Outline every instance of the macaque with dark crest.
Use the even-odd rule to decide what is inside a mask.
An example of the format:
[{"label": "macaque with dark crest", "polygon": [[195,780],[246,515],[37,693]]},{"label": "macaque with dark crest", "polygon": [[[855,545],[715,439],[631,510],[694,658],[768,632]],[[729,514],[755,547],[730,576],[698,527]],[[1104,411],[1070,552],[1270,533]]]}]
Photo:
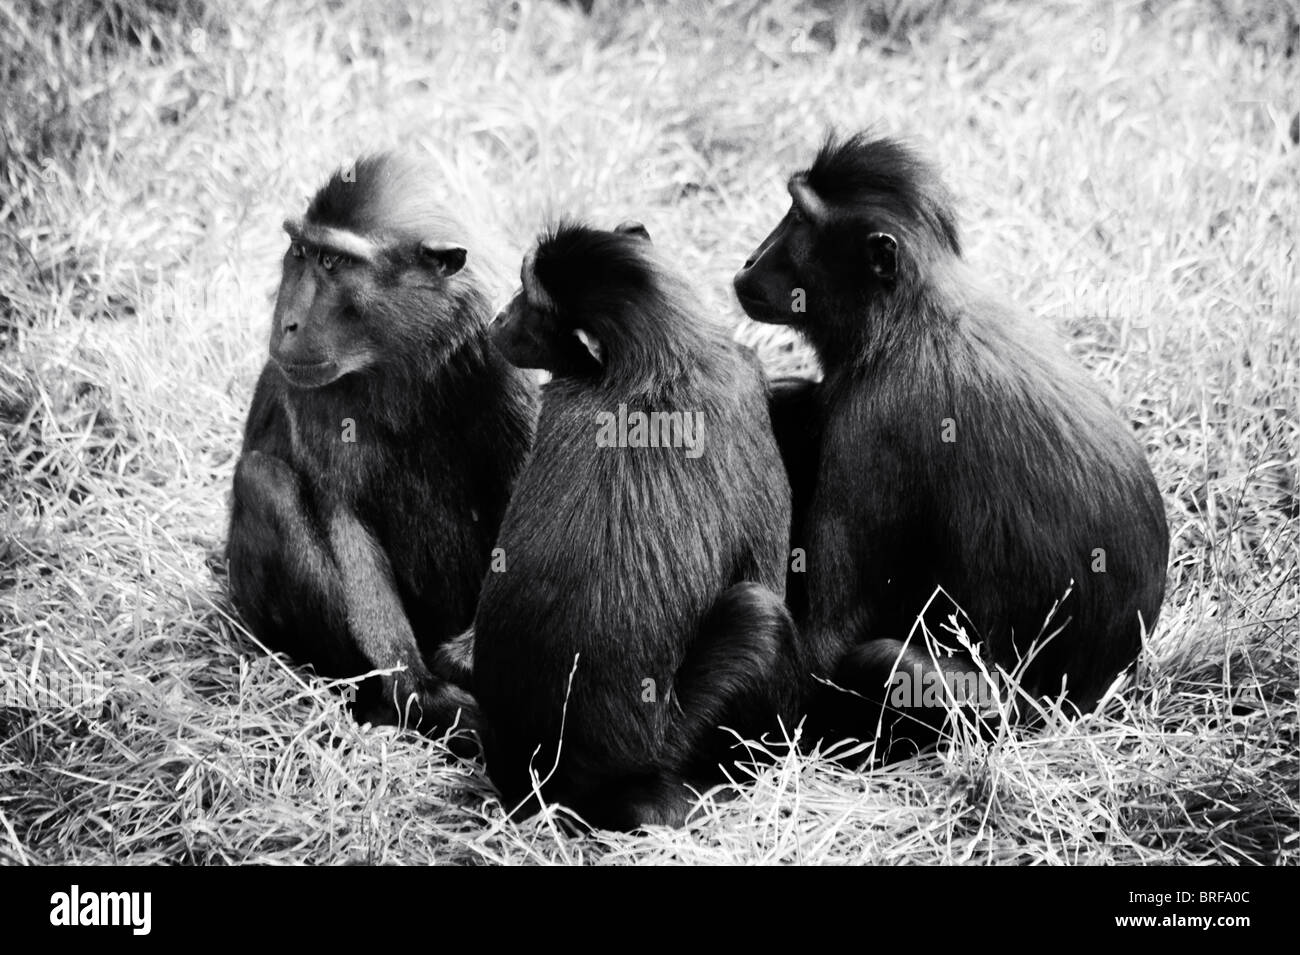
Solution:
[{"label": "macaque with dark crest", "polygon": [[[593,826],[621,829],[682,822],[697,787],[725,778],[719,766],[750,759],[726,727],[748,740],[792,730],[798,715],[797,638],[782,600],[789,521],[789,490],[768,420],[763,374],[756,360],[731,340],[725,328],[705,318],[699,301],[656,253],[643,227],[631,222],[612,232],[564,224],[544,236],[522,264],[522,287],[494,325],[493,338],[516,366],[549,370],[535,443],[503,522],[500,540],[508,568],[486,576],[473,638],[473,687],[484,712],[484,759],[508,809],[524,815],[537,809],[536,795],[568,807]],[[654,440],[630,437],[637,427],[659,429]]]},{"label": "macaque with dark crest", "polygon": [[363,682],[356,712],[368,720],[409,723],[434,732],[475,723],[471,698],[433,673],[427,662],[442,643],[469,627],[502,516],[531,438],[537,401],[532,380],[504,360],[488,338],[490,307],[466,232],[433,198],[433,175],[418,162],[382,153],[360,160],[347,174],[337,171],[313,198],[304,216],[285,221],[289,240],[271,327],[270,357],[256,388],[236,472],[227,552],[231,595],[250,631],[272,651],[283,651],[328,677],[350,677],[376,669],[397,668],[387,676]]},{"label": "macaque with dark crest", "polygon": [[[973,673],[972,657],[944,628],[954,612],[989,665],[1020,672],[1022,689],[1033,696],[1065,694],[1078,709],[1089,709],[1140,650],[1142,633],[1155,625],[1162,601],[1168,544],[1164,506],[1141,446],[1094,383],[1044,327],[978,281],[963,255],[948,194],[929,165],[898,141],[861,135],[826,142],[810,168],[790,179],[791,209],[735,277],[735,291],[752,319],[797,327],[816,350],[826,376],[822,383],[782,380],[772,390],[772,416],[795,491],[793,547],[806,550],[807,564],[796,615],[819,674],[852,693],[828,692],[816,714],[826,735],[872,736],[895,674],[941,674],[947,682]],[[890,731],[909,740],[929,740],[949,709],[927,703],[899,708],[891,702]],[[916,628],[917,620],[954,653],[930,653]]]}]

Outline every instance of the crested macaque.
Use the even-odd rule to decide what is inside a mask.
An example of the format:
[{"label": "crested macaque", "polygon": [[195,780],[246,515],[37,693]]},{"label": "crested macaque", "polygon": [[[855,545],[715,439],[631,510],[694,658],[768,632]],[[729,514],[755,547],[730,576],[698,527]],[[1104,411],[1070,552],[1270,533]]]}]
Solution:
[{"label": "crested macaque", "polygon": [[[796,492],[793,548],[806,550],[805,594],[795,616],[820,676],[847,692],[827,691],[810,714],[827,734],[870,738],[885,713],[891,734],[915,742],[932,740],[948,706],[898,704],[884,698],[899,674],[940,672],[948,685],[973,671],[972,657],[944,627],[954,612],[986,662],[1019,673],[1021,689],[1034,696],[1065,694],[1076,708],[1088,710],[1139,651],[1142,633],[1155,625],[1163,594],[1169,537],[1162,500],[1141,447],[1093,382],[1052,337],[1003,298],[984,289],[964,260],[949,196],[930,167],[900,142],[860,134],[844,141],[829,138],[810,168],[789,180],[790,210],[734,277],[741,307],[755,320],[796,327],[814,348],[825,372],[822,383],[782,380],[773,391],[772,415]],[[927,649],[917,619],[952,655]]]},{"label": "crested macaque", "polygon": [[493,325],[493,338],[507,358],[520,367],[548,370],[536,438],[503,522],[499,540],[507,568],[487,574],[474,627],[472,679],[486,725],[483,741],[487,771],[516,815],[534,812],[542,800],[563,805],[594,827],[621,829],[683,822],[695,787],[722,780],[722,765],[751,760],[736,738],[777,741],[798,715],[800,667],[794,629],[782,599],[789,528],[789,488],[768,420],[762,369],[718,324],[706,319],[699,301],[658,255],[641,225],[627,222],[612,232],[566,223],[544,235],[522,263],[522,287]]},{"label": "crested macaque", "polygon": [[464,228],[434,200],[432,174],[417,161],[379,153],[333,175],[311,200],[305,215],[284,222],[289,239],[270,331],[270,355],[256,386],[235,476],[227,551],[231,595],[245,623],[261,642],[335,679],[392,668],[389,674],[363,681],[354,706],[358,717],[375,722],[399,722],[433,732],[476,724],[471,698],[433,673],[429,663],[439,645],[470,626],[500,521],[529,444],[536,414],[536,384],[502,357],[487,334],[492,312]]}]

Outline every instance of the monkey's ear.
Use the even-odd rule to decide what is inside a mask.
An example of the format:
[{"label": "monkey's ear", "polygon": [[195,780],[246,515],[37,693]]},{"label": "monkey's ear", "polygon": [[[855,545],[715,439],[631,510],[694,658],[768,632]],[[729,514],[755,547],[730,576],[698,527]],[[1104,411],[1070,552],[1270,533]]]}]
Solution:
[{"label": "monkey's ear", "polygon": [[582,329],[576,329],[573,334],[596,362],[603,365],[603,348],[601,344],[593,335]]},{"label": "monkey's ear", "polygon": [[467,251],[464,247],[454,243],[430,240],[423,240],[420,246],[420,252],[423,260],[443,277],[454,275],[464,267],[467,256]]},{"label": "monkey's ear", "polygon": [[651,238],[645,226],[640,222],[633,220],[628,220],[615,227],[614,231],[621,234],[637,236],[647,242],[651,242]]},{"label": "monkey's ear", "polygon": [[896,238],[888,233],[880,232],[874,232],[867,236],[867,254],[868,266],[876,277],[883,280],[894,280],[897,270],[897,256],[898,244]]}]

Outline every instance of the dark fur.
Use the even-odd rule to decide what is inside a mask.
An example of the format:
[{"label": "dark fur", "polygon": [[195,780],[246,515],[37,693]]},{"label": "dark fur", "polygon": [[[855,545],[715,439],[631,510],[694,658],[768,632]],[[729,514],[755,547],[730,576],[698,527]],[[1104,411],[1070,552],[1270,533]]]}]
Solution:
[{"label": "dark fur", "polygon": [[[470,625],[498,526],[530,440],[536,399],[531,381],[505,361],[488,340],[488,304],[472,267],[440,279],[421,269],[416,251],[422,238],[460,236],[459,229],[433,201],[419,168],[385,155],[358,162],[354,183],[336,173],[311,203],[307,220],[371,236],[384,243],[382,260],[318,285],[315,295],[300,284],[306,263],[287,254],[275,320],[277,326],[293,320],[318,356],[346,360],[329,328],[346,324],[352,345],[368,355],[365,366],[319,388],[291,387],[275,360],[268,362],[257,385],[236,470],[228,549],[232,597],[252,632],[272,650],[283,651],[330,677],[355,676],[373,668],[405,664],[406,674],[386,682],[367,681],[357,711],[368,719],[399,719],[408,693],[416,693],[417,710],[408,717],[429,729],[443,729],[470,700],[431,675],[424,664],[438,646]],[[355,421],[355,444],[342,441],[343,419]],[[272,334],[273,357],[286,337],[279,326]]]},{"label": "dark fur", "polygon": [[[1062,346],[1000,298],[981,290],[961,261],[954,219],[936,176],[914,153],[895,142],[858,137],[824,145],[806,179],[834,214],[820,227],[789,214],[735,278],[738,295],[753,318],[798,326],[818,351],[826,376],[823,384],[784,382],[773,397],[779,439],[798,446],[785,454],[797,495],[794,545],[808,550],[807,608],[798,617],[825,676],[876,701],[920,613],[939,585],[969,617],[986,656],[1010,670],[1043,632],[1064,628],[1027,669],[1023,687],[1034,694],[1056,694],[1067,674],[1070,700],[1088,709],[1139,650],[1142,627],[1154,626],[1163,595],[1168,539],[1162,500],[1141,448],[1088,376],[1065,356]],[[880,710],[837,693],[820,714],[830,733],[871,736]],[[886,282],[863,266],[872,232],[898,237],[897,274]],[[939,638],[953,602],[940,598],[925,619]],[[789,288],[807,293],[807,313],[789,312]],[[1093,548],[1105,548],[1106,573],[1091,571]],[[955,443],[943,442],[944,418],[955,422]],[[939,713],[905,713],[932,727]],[[1073,592],[1047,624],[1053,606],[1073,584]]]},{"label": "dark fur", "polygon": [[808,611],[808,588],[806,527],[816,481],[821,442],[819,427],[820,408],[816,383],[801,378],[780,378],[769,382],[769,412],[774,435],[791,485],[791,557],[786,582],[786,602],[795,620],[805,619]]},{"label": "dark fur", "polygon": [[907,223],[915,230],[929,233],[955,255],[960,256],[961,250],[957,227],[946,189],[932,169],[915,153],[900,143],[887,139],[874,139],[862,132],[842,143],[831,137],[824,143],[806,174],[808,183],[823,200],[859,222],[866,218],[889,224]]},{"label": "dark fur", "polygon": [[[717,780],[719,762],[736,760],[735,738],[716,729],[722,723],[751,738],[778,728],[796,712],[793,627],[781,599],[789,517],[788,487],[768,422],[761,369],[722,329],[704,322],[697,302],[656,258],[648,240],[568,224],[541,238],[534,271],[554,308],[539,307],[522,290],[498,324],[497,339],[511,360],[550,368],[557,376],[546,386],[535,445],[501,529],[508,570],[487,575],[476,621],[473,682],[489,727],[484,743],[488,770],[509,808],[533,812],[529,767],[544,781],[544,797],[571,807],[593,825],[614,828],[681,822],[691,794],[683,784]],[[616,412],[623,402],[629,410],[704,412],[704,454],[691,460],[681,448],[597,447],[597,413]],[[602,344],[603,361],[579,360],[578,327]],[[657,702],[643,702],[643,680],[655,680]]]}]

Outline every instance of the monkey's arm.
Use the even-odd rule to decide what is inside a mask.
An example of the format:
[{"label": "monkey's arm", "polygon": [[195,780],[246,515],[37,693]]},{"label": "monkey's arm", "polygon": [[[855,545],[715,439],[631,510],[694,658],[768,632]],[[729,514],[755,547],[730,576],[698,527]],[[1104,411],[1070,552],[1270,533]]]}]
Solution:
[{"label": "monkey's arm", "polygon": [[384,707],[395,707],[399,719],[404,717],[412,696],[415,704],[410,715],[411,723],[449,726],[456,718],[456,709],[461,710],[460,724],[474,727],[473,702],[468,695],[436,678],[426,665],[395,586],[390,562],[371,534],[352,512],[340,507],[328,519],[328,539],[341,578],[348,628],[359,650],[374,668],[385,669],[401,666],[406,670],[384,676]]}]

